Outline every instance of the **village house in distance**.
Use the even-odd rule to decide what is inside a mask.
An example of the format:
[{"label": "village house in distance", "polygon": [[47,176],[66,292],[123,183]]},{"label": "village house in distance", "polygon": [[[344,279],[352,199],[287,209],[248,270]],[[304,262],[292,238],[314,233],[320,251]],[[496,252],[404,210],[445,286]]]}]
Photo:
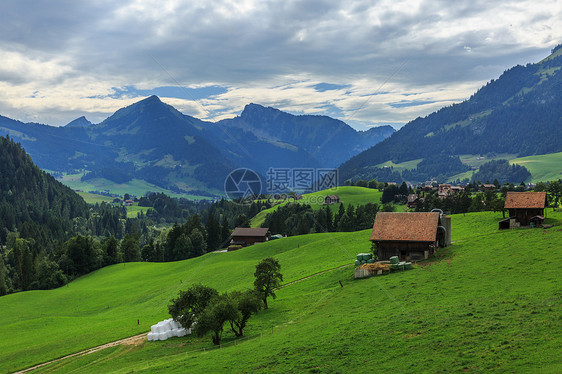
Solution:
[{"label": "village house in distance", "polygon": [[413,261],[426,259],[433,255],[437,247],[445,247],[451,244],[451,219],[440,212],[434,211],[430,212],[379,212],[376,216],[370,240],[376,245],[378,260],[388,260],[394,256],[398,256],[401,261]]},{"label": "village house in distance", "polygon": [[257,243],[261,242],[265,242],[269,240],[270,236],[269,228],[254,228],[236,227],[232,233],[231,238],[230,245],[240,245],[244,247]]},{"label": "village house in distance", "polygon": [[546,205],[546,192],[507,192],[504,208],[509,211],[509,218],[506,219],[499,222],[499,229],[506,229],[531,226],[532,227],[537,227],[543,223],[544,219],[544,209]]}]

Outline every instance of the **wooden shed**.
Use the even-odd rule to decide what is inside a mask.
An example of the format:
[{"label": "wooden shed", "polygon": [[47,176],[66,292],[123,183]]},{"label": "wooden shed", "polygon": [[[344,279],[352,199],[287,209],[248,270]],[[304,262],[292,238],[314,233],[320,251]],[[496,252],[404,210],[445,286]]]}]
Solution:
[{"label": "wooden shed", "polygon": [[379,260],[387,260],[393,256],[397,256],[403,261],[411,261],[427,259],[434,254],[436,247],[444,247],[451,244],[451,224],[450,217],[445,216],[437,212],[408,212],[410,213],[379,212],[376,216],[370,240],[375,243],[377,250],[377,256]]},{"label": "wooden shed", "polygon": [[255,244],[255,243],[268,241],[270,236],[269,228],[252,228],[236,227],[231,235],[230,245],[238,245],[247,246]]},{"label": "wooden shed", "polygon": [[499,229],[529,226],[532,221],[535,226],[541,224],[544,220],[544,209],[546,205],[546,192],[507,192],[504,208],[509,211],[509,218],[500,222]]},{"label": "wooden shed", "polygon": [[340,199],[338,195],[329,195],[325,197],[324,203],[327,204],[335,204],[340,202]]}]

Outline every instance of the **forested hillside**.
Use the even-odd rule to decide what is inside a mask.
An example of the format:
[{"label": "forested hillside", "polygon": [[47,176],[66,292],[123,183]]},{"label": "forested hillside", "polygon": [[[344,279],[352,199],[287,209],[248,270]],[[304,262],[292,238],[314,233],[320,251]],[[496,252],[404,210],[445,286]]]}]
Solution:
[{"label": "forested hillside", "polygon": [[502,153],[524,156],[558,152],[562,150],[562,54],[560,46],[553,50],[551,55],[538,63],[522,66],[518,65],[506,71],[496,80],[492,80],[464,102],[444,108],[423,118],[416,118],[384,141],[352,158],[340,167],[341,180],[358,178],[367,179],[381,179],[376,175],[381,171],[372,167],[390,160],[396,163],[423,158],[437,158],[447,155]]}]

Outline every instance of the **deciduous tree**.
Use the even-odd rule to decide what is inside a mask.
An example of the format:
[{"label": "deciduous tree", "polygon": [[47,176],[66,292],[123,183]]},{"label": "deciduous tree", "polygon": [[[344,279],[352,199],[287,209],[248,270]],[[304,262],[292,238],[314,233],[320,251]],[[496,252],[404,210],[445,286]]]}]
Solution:
[{"label": "deciduous tree", "polygon": [[264,259],[256,266],[254,286],[256,290],[262,299],[264,304],[264,308],[268,309],[267,298],[270,296],[276,299],[275,289],[279,287],[283,279],[283,277],[280,271],[281,267],[277,259],[270,257]]}]

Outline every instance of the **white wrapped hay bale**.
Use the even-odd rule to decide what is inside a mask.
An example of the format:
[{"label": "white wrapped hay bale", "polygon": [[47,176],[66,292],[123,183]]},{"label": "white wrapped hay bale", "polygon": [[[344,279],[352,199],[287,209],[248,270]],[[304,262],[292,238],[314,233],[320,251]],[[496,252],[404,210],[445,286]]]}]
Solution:
[{"label": "white wrapped hay bale", "polygon": [[175,331],[177,331],[177,335],[178,337],[182,337],[186,335],[186,330],[184,328],[180,328]]},{"label": "white wrapped hay bale", "polygon": [[167,339],[168,337],[166,332],[162,332],[164,333],[160,333],[159,336],[159,340],[161,340],[162,341]]},{"label": "white wrapped hay bale", "polygon": [[171,330],[172,334],[173,337],[177,337],[178,335],[178,330],[179,329],[175,328]]}]

